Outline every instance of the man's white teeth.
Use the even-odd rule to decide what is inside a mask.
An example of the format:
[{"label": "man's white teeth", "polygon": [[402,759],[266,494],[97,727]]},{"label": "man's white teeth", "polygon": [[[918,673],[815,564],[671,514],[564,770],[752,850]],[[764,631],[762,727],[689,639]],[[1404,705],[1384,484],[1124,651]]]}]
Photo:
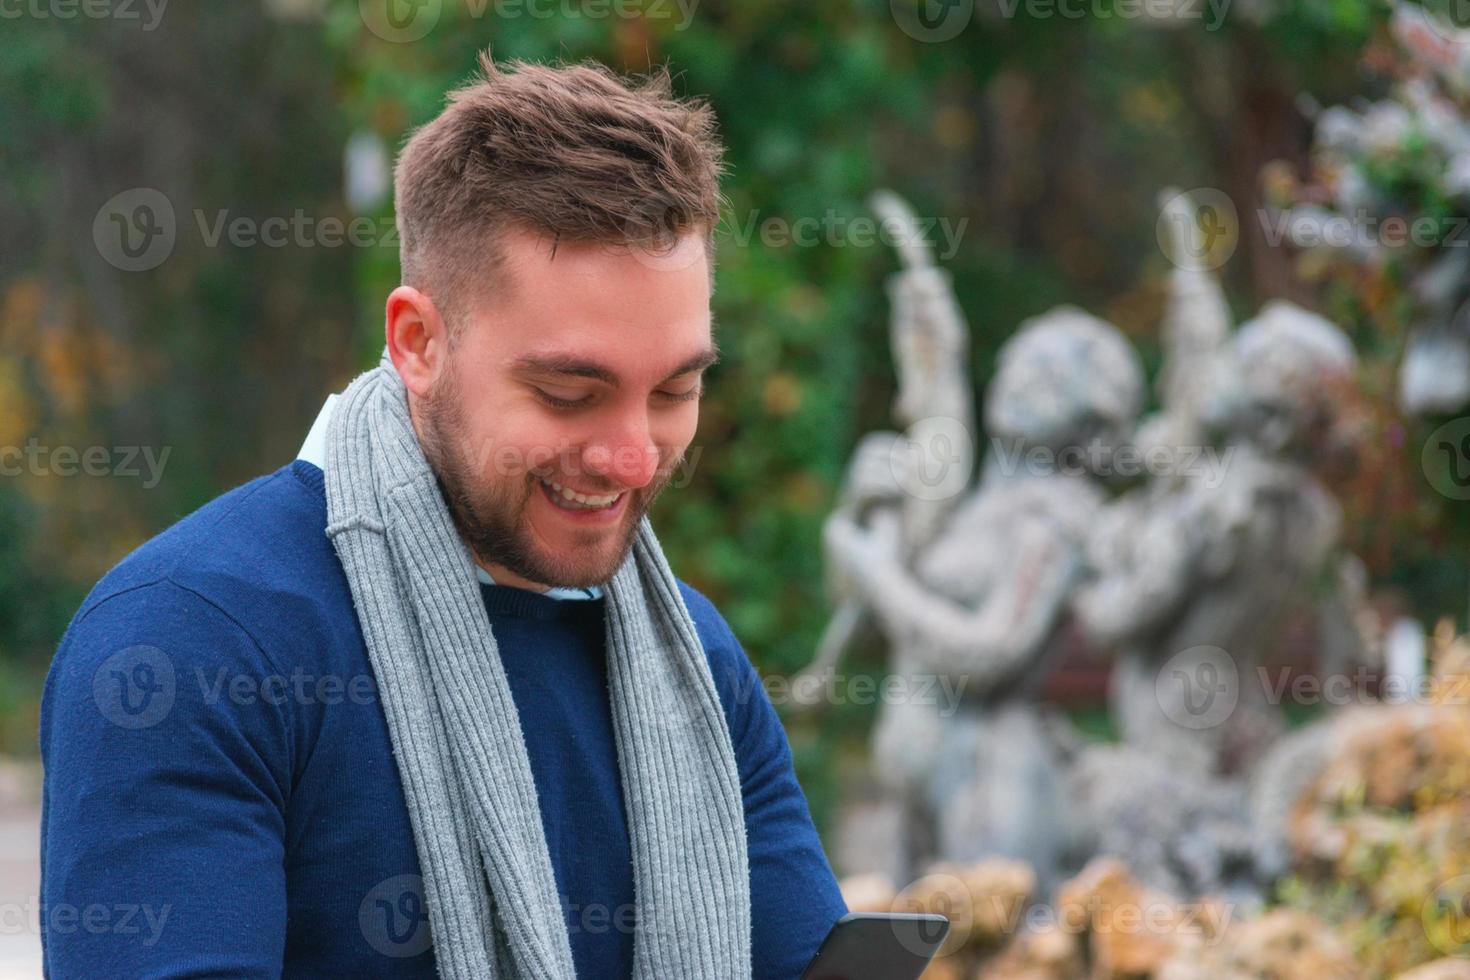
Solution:
[{"label": "man's white teeth", "polygon": [[593,495],[581,494],[548,479],[543,479],[542,482],[552,489],[555,495],[561,497],[564,504],[575,505],[590,509],[604,508],[617,501],[621,494]]}]

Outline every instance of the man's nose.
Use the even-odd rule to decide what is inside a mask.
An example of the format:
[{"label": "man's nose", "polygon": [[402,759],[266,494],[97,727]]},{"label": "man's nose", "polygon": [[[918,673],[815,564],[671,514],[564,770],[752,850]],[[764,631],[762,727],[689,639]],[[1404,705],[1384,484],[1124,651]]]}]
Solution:
[{"label": "man's nose", "polygon": [[659,449],[652,439],[646,413],[632,413],[618,419],[615,425],[587,447],[583,454],[584,464],[589,472],[604,477],[630,489],[640,488],[650,483],[656,474],[659,460]]}]

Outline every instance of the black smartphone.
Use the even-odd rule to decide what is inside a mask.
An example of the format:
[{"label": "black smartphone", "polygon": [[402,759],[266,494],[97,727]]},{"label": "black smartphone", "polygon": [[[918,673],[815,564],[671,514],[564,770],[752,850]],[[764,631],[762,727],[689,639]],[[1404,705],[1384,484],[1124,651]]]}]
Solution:
[{"label": "black smartphone", "polygon": [[945,916],[932,914],[877,913],[848,913],[836,922],[800,980],[917,980],[944,941],[951,925]]}]

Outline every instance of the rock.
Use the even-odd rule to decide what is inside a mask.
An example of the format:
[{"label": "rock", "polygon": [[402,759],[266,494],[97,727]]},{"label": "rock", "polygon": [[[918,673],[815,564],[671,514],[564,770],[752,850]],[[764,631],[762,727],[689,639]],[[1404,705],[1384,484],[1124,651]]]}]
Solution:
[{"label": "rock", "polygon": [[1463,707],[1470,703],[1470,636],[1455,637],[1453,620],[1445,619],[1437,624],[1433,634],[1433,687],[1431,691],[1431,702],[1438,704]]},{"label": "rock", "polygon": [[1470,881],[1470,716],[1462,693],[1468,665],[1464,641],[1438,635],[1432,686],[1427,700],[1416,695],[1414,704],[1366,706],[1342,713],[1319,775],[1309,786],[1291,815],[1289,837],[1297,874],[1287,881],[1293,907],[1330,917],[1342,941],[1357,956],[1363,976],[1391,977],[1441,956],[1462,954],[1470,949],[1463,910]]},{"label": "rock", "polygon": [[1118,857],[1141,883],[1169,894],[1189,896],[1222,890],[1253,891],[1255,884],[1246,870],[1252,865],[1254,845],[1246,786],[1239,781],[1217,778],[1135,746],[1098,743],[1081,751],[1069,775],[1069,796],[1076,810],[1090,815],[1092,852]]},{"label": "rock", "polygon": [[1328,923],[1314,916],[1293,909],[1277,908],[1259,918],[1236,924],[1216,940],[1181,949],[1154,974],[1154,980],[1295,980],[1300,977],[1315,980],[1360,980],[1364,975],[1343,941]]},{"label": "rock", "polygon": [[1023,932],[997,956],[983,966],[975,976],[975,980],[1074,980],[1085,975],[1082,943],[1078,935],[1067,931],[1055,923],[1034,930]]},{"label": "rock", "polygon": [[1470,960],[1446,958],[1434,961],[1398,974],[1393,980],[1470,980]]},{"label": "rock", "polygon": [[1433,705],[1370,708],[1357,713],[1341,745],[1329,757],[1322,772],[1301,803],[1293,820],[1291,835],[1293,850],[1305,863],[1325,862],[1349,877],[1365,852],[1400,847],[1426,810],[1470,799],[1470,714],[1457,707]]},{"label": "rock", "polygon": [[1058,891],[1057,912],[1059,928],[1084,936],[1093,980],[1124,980],[1128,978],[1151,977],[1182,945],[1198,940],[1190,935],[1199,928],[1198,915],[1172,896],[1140,884],[1121,860],[1104,857],[1092,860],[1078,876],[1063,884]]},{"label": "rock", "polygon": [[920,980],[967,980],[970,971],[966,960],[959,957],[943,957],[932,960],[920,977]]},{"label": "rock", "polygon": [[903,890],[891,906],[896,911],[938,913],[950,918],[951,928],[943,951],[948,952],[962,948],[994,946],[1016,933],[1027,903],[1035,890],[1036,878],[1034,871],[1024,862],[998,858],[990,858],[970,864],[940,862],[930,866],[927,874]]}]

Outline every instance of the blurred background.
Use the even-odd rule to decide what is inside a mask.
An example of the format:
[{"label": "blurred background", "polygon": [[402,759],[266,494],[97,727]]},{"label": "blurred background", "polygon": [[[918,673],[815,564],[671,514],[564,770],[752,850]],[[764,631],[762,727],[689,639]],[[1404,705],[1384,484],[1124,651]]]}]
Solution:
[{"label": "blurred background", "polygon": [[[711,375],[691,481],[663,496],[653,517],[676,573],[714,600],[764,675],[793,676],[811,661],[834,605],[822,536],[855,448],[866,433],[899,427],[887,281],[901,267],[896,249],[862,230],[875,189],[896,190],[926,225],[969,332],[964,374],[981,404],[1002,345],[1024,319],[1070,303],[1114,325],[1140,356],[1155,409],[1173,273],[1159,194],[1172,186],[1212,203],[1230,248],[1205,265],[1240,324],[1272,300],[1287,299],[1336,323],[1356,351],[1353,392],[1344,404],[1356,450],[1319,475],[1343,514],[1336,548],[1358,564],[1363,608],[1453,641],[1470,609],[1470,375],[1458,266],[1470,173],[1470,49],[1455,10],[1355,0],[472,0],[246,0],[210,5],[141,0],[0,0],[0,448],[0,751],[0,903],[34,906],[37,703],[46,668],[68,620],[94,582],[130,550],[219,493],[291,461],[326,393],[339,390],[381,350],[383,300],[399,274],[391,211],[391,160],[410,129],[432,118],[487,45],[497,59],[598,60],[630,73],[669,64],[679,93],[709,98],[728,146],[727,221],[720,231],[715,316],[724,359]],[[869,736],[877,709],[849,698],[814,711],[781,703],[800,777],[840,875],[869,872],[844,859],[873,828]],[[1106,703],[1108,659],[1084,639],[1072,645],[1047,690],[1078,731],[1101,743],[1120,737]],[[1385,960],[1373,953],[1400,917],[1422,924],[1416,900],[1377,916],[1340,894],[1349,945],[1372,977],[1459,952],[1422,935]],[[1320,249],[1293,220],[1341,212],[1372,240]],[[40,975],[37,935],[12,915],[0,924],[16,977]],[[1435,219],[1432,241],[1384,241],[1385,217]],[[880,643],[853,652],[845,669],[882,678],[886,658]],[[1312,627],[1292,623],[1278,632],[1286,654]]]}]

